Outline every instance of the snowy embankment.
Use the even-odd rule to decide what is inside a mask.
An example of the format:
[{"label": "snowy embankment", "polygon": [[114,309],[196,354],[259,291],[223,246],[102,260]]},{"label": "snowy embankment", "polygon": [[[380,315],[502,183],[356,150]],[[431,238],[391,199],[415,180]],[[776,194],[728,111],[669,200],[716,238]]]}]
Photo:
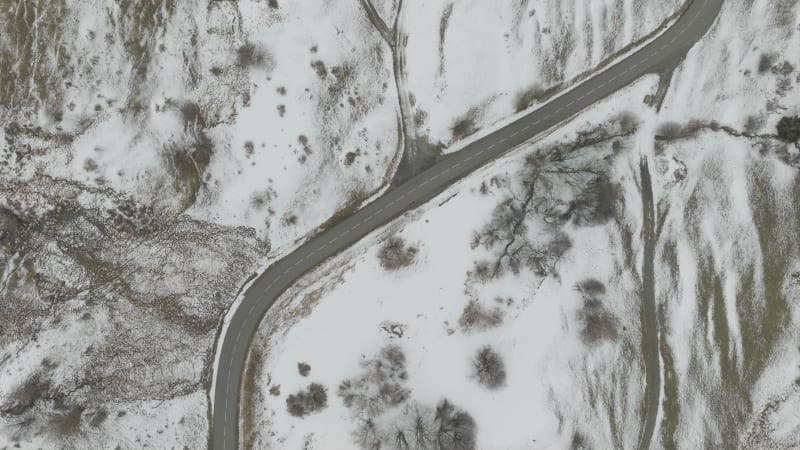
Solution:
[{"label": "snowy embankment", "polygon": [[656,145],[659,176],[655,189],[663,222],[657,260],[662,269],[657,279],[665,340],[661,350],[666,381],[659,445],[669,448],[797,448],[800,444],[800,420],[796,407],[800,394],[800,355],[797,344],[800,251],[794,238],[798,234],[800,193],[798,177],[800,146],[780,139],[775,127],[782,118],[800,115],[800,5],[794,0],[725,1],[718,21],[706,37],[697,44],[676,71],[655,131],[661,138]]},{"label": "snowy embankment", "polygon": [[414,101],[414,114],[419,134],[425,136],[432,145],[457,146],[458,141],[528,107],[537,105],[636,42],[661,29],[683,7],[684,1],[625,0],[614,2],[545,0],[503,2],[499,4],[476,1],[457,2],[442,0],[433,2],[406,2],[408,48],[407,52],[408,88]]}]

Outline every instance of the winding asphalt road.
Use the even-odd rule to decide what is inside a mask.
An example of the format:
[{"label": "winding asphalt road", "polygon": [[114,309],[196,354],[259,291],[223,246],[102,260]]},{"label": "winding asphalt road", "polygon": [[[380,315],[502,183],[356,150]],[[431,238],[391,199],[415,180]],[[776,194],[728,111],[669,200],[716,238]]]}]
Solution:
[{"label": "winding asphalt road", "polygon": [[[459,180],[516,146],[565,121],[587,107],[628,85],[643,75],[674,67],[707,31],[716,18],[723,0],[694,0],[677,22],[649,44],[595,76],[586,80],[537,110],[449,155],[436,164],[315,237],[270,267],[248,289],[240,305],[233,314],[223,339],[216,374],[210,445],[216,450],[232,450],[238,447],[238,412],[240,385],[249,344],[263,316],[277,298],[301,276],[325,260],[346,249],[377,228],[428,201]],[[649,448],[659,404],[660,374],[655,309],[653,305],[644,305],[643,340],[646,373],[645,416],[639,442],[640,448]]]}]

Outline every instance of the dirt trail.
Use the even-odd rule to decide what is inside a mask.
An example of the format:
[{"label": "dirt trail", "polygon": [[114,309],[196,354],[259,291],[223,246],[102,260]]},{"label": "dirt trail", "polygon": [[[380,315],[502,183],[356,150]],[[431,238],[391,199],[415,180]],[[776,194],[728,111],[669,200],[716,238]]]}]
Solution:
[{"label": "dirt trail", "polygon": [[642,231],[643,245],[642,286],[641,328],[642,338],[642,353],[644,358],[646,387],[645,391],[643,423],[641,429],[638,448],[644,450],[649,449],[654,430],[659,405],[660,387],[659,340],[657,324],[654,280],[655,234],[655,209],[650,172],[646,158],[642,158],[640,162],[640,177],[642,197],[643,217],[643,227]]}]

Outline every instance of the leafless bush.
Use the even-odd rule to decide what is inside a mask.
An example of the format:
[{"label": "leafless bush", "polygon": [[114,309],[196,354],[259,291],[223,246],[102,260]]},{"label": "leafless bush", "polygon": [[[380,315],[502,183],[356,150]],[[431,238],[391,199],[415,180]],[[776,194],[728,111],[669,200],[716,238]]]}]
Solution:
[{"label": "leafless bush", "polygon": [[575,286],[578,291],[586,298],[593,298],[601,296],[605,294],[606,290],[605,285],[597,279],[591,278],[587,278],[580,282]]},{"label": "leafless bush", "polygon": [[754,134],[758,132],[764,125],[764,118],[760,116],[756,115],[749,115],[746,119],[744,126],[744,132],[747,134]]},{"label": "leafless bush", "polygon": [[534,102],[540,99],[544,96],[545,90],[540,87],[540,85],[536,84],[523,91],[519,92],[516,97],[515,102],[515,111],[520,112],[526,109],[531,106]]},{"label": "leafless bush", "polygon": [[306,376],[310,373],[311,367],[310,365],[304,362],[298,362],[298,371],[301,375],[305,377]]},{"label": "leafless bush", "polygon": [[435,420],[435,442],[437,450],[472,450],[476,448],[476,424],[471,415],[451,404],[447,399],[443,399],[438,405],[436,409]]},{"label": "leafless bush", "polygon": [[11,211],[0,206],[0,237],[4,236],[4,234],[11,234],[15,232],[19,227],[22,223],[16,215]]},{"label": "leafless bush", "polygon": [[610,312],[606,310],[597,298],[593,298],[587,300],[578,314],[578,318],[582,325],[580,332],[582,341],[589,345],[593,345],[608,341],[616,340],[619,336],[618,323],[618,319]]},{"label": "leafless bush", "polygon": [[327,407],[327,393],[325,387],[317,383],[311,383],[306,390],[302,390],[288,396],[286,400],[287,408],[288,412],[293,416],[298,417],[303,417],[311,413],[319,411]]},{"label": "leafless bush", "polygon": [[465,307],[459,319],[459,324],[463,330],[467,331],[476,330],[483,330],[496,327],[502,324],[503,320],[503,313],[501,309],[496,306],[490,309],[486,308],[473,298]]},{"label": "leafless bush", "polygon": [[376,417],[389,408],[397,406],[408,398],[410,391],[404,384],[407,378],[407,373],[405,367],[405,356],[400,347],[393,343],[382,348],[378,355],[361,362],[362,374],[356,377],[343,381],[338,388],[338,394],[346,406],[358,414],[365,414],[370,417]]},{"label": "leafless bush", "polygon": [[417,248],[413,246],[406,246],[404,240],[399,237],[392,237],[386,241],[379,251],[378,256],[381,266],[386,270],[397,270],[401,268],[406,267],[412,264],[417,252]]},{"label": "leafless bush", "polygon": [[371,418],[362,419],[361,423],[354,433],[354,439],[356,444],[363,450],[378,450],[381,448],[382,444],[381,434],[375,421]]},{"label": "leafless bush", "polygon": [[[493,278],[493,271],[491,265],[488,261],[483,260],[479,261],[475,261],[473,270],[468,273],[468,277],[472,278],[481,283],[485,283]],[[480,236],[475,236],[475,247],[477,247],[477,243],[480,242]]]},{"label": "leafless bush", "polygon": [[660,125],[656,133],[656,137],[665,140],[673,140],[682,137],[683,133],[683,127],[679,123],[670,121],[669,122],[665,122]]},{"label": "leafless bush", "polygon": [[505,385],[506,377],[505,365],[500,354],[495,351],[491,346],[485,346],[478,351],[472,361],[473,369],[473,375],[478,381],[482,385],[490,389],[496,389]]},{"label": "leafless bush", "polygon": [[100,408],[95,412],[90,421],[89,424],[90,427],[95,428],[99,427],[105,420],[107,418],[108,414],[105,408]]},{"label": "leafless bush", "polygon": [[775,62],[775,56],[768,54],[762,54],[760,57],[758,67],[758,73],[763,74],[767,72],[771,69]]},{"label": "leafless bush", "polygon": [[455,142],[456,141],[460,140],[476,132],[477,130],[474,115],[468,115],[457,120],[451,128],[452,138]]},{"label": "leafless bush", "polygon": [[570,204],[568,213],[572,218],[573,223],[577,225],[596,225],[606,223],[614,216],[616,203],[618,195],[618,188],[604,176],[599,176],[590,180]]},{"label": "leafless bush", "polygon": [[326,78],[328,73],[325,65],[322,61],[318,60],[316,60],[310,63],[312,68],[320,79],[322,79]]},{"label": "leafless bush", "polygon": [[22,384],[8,396],[0,411],[3,416],[20,416],[32,408],[39,400],[48,398],[48,394],[51,386],[50,380],[42,377],[41,375],[35,374]]},{"label": "leafless bush", "polygon": [[59,437],[64,438],[77,434],[80,430],[81,419],[84,409],[82,406],[73,406],[65,412],[56,414],[51,417],[49,430]]},{"label": "leafless bush", "polygon": [[237,65],[244,68],[251,67],[266,67],[272,63],[272,58],[268,51],[264,48],[248,42],[237,49],[236,61]]}]

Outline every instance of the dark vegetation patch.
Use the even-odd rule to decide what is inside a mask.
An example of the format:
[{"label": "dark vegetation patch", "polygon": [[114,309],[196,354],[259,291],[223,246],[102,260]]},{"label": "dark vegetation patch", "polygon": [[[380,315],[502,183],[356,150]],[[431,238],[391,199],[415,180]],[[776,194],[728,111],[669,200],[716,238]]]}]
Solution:
[{"label": "dark vegetation patch", "polygon": [[192,134],[187,142],[180,144],[175,144],[167,146],[167,152],[170,156],[170,163],[175,175],[176,190],[185,194],[184,207],[191,206],[195,201],[200,188],[203,184],[203,177],[213,154],[213,143],[203,130]]},{"label": "dark vegetation patch", "polygon": [[446,33],[453,10],[454,2],[449,2],[444,9],[439,24],[439,59],[438,72],[441,76],[444,72],[444,61],[445,57],[444,46]]},{"label": "dark vegetation patch", "polygon": [[29,411],[35,405],[37,401],[49,399],[51,385],[50,380],[39,374],[34,374],[9,395],[0,409],[0,413],[4,416],[20,416]]},{"label": "dark vegetation patch", "polygon": [[584,280],[576,285],[576,289],[580,292],[583,298],[583,304],[578,313],[578,319],[581,324],[580,332],[582,341],[588,345],[595,345],[607,341],[615,341],[619,336],[619,320],[610,312],[604,307],[602,299],[606,292],[605,285],[601,282],[595,279],[590,278]]},{"label": "dark vegetation patch", "polygon": [[272,65],[272,57],[264,47],[248,42],[238,48],[236,54],[236,63],[239,67],[246,68],[253,67],[264,68]]},{"label": "dark vegetation patch", "polygon": [[410,391],[405,385],[407,378],[405,354],[399,346],[391,344],[382,348],[379,353],[371,358],[361,361],[362,372],[359,376],[345,380],[339,385],[337,393],[347,407],[357,414],[365,414],[370,417],[376,417],[388,409],[397,406],[409,398]]},{"label": "dark vegetation patch", "polygon": [[561,84],[558,84],[545,89],[538,84],[534,84],[526,89],[517,93],[514,106],[517,113],[525,110],[535,103],[543,101],[555,94],[561,88]]},{"label": "dark vegetation patch", "polygon": [[798,142],[800,139],[800,116],[795,116],[791,117],[787,116],[780,119],[777,125],[777,130],[779,138],[787,142]]},{"label": "dark vegetation patch", "polygon": [[472,358],[472,365],[473,377],[482,385],[489,389],[497,389],[505,385],[506,379],[506,371],[504,362],[500,354],[495,351],[491,346],[485,346],[477,351],[476,355]]},{"label": "dark vegetation patch", "polygon": [[465,115],[457,119],[451,128],[452,140],[457,141],[465,138],[474,133],[478,130],[476,123],[480,111],[476,108],[471,108]]},{"label": "dark vegetation patch", "polygon": [[588,278],[576,284],[576,290],[582,294],[585,298],[589,298],[598,297],[604,295],[606,291],[605,285],[597,279],[592,278]]},{"label": "dark vegetation patch", "polygon": [[772,68],[775,63],[775,56],[768,54],[761,54],[758,65],[758,73],[763,74],[767,72]]},{"label": "dark vegetation patch", "polygon": [[476,448],[476,423],[470,414],[455,406],[446,399],[444,399],[437,405],[435,416],[436,442],[439,449],[444,450],[471,450]]},{"label": "dark vegetation patch", "polygon": [[412,264],[418,251],[415,246],[406,246],[405,241],[399,237],[391,237],[383,244],[378,253],[380,264],[383,269],[392,271],[408,266]]},{"label": "dark vegetation patch", "polygon": [[298,362],[298,371],[301,375],[305,377],[309,374],[311,370],[311,366],[308,364],[304,362]]},{"label": "dark vegetation patch", "polygon": [[360,156],[360,149],[356,149],[356,151],[355,152],[351,151],[346,153],[345,156],[345,160],[344,162],[345,166],[351,166],[355,161],[358,156]]},{"label": "dark vegetation patch", "polygon": [[320,79],[324,79],[327,77],[328,73],[327,69],[324,63],[320,60],[315,60],[310,63],[312,68]]},{"label": "dark vegetation patch", "polygon": [[[472,299],[465,307],[459,319],[459,324],[464,331],[483,330],[500,326],[503,322],[503,312],[497,305],[489,309],[476,300]],[[487,264],[486,273],[491,272]]]},{"label": "dark vegetation patch", "polygon": [[413,450],[474,450],[476,446],[476,423],[470,414],[452,404],[448,399],[443,398],[435,409],[414,403],[407,405],[401,413],[393,417],[393,423],[386,424],[372,417],[361,418],[359,426],[353,434],[354,443],[362,450],[390,449]]},{"label": "dark vegetation patch", "polygon": [[318,383],[312,383],[304,390],[298,391],[297,393],[289,395],[286,400],[287,410],[293,417],[303,417],[312,413],[320,411],[327,407],[327,393],[325,387]]},{"label": "dark vegetation patch", "polygon": [[99,408],[93,415],[89,422],[89,426],[93,428],[97,428],[105,421],[108,416],[108,411],[104,408]]}]

